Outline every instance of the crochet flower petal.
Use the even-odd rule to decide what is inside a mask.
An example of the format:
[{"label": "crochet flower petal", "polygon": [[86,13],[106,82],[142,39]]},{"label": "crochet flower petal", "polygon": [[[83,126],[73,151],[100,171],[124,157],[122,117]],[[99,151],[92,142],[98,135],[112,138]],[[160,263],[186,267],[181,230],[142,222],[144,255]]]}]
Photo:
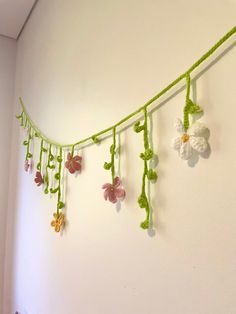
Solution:
[{"label": "crochet flower petal", "polygon": [[104,199],[107,200],[109,192],[109,190],[107,188],[104,192]]},{"label": "crochet flower petal", "polygon": [[119,177],[116,177],[114,180],[114,186],[115,188],[119,187],[122,183]]},{"label": "crochet flower petal", "polygon": [[189,128],[188,133],[190,135],[195,136],[199,136],[203,135],[203,134],[207,129],[207,128],[203,123],[199,122],[196,122]]},{"label": "crochet flower petal", "polygon": [[74,158],[73,157],[74,161],[82,161],[82,157],[78,155],[77,154]]},{"label": "crochet flower petal", "polygon": [[65,162],[65,166],[68,170],[70,166],[70,161],[67,161]]},{"label": "crochet flower petal", "polygon": [[194,150],[195,149],[197,152],[201,153],[205,152],[208,146],[206,139],[203,137],[199,137],[191,136],[190,139],[190,144]]},{"label": "crochet flower petal", "polygon": [[112,187],[112,184],[108,183],[104,183],[106,184],[103,184],[102,189],[108,189]]},{"label": "crochet flower petal", "polygon": [[124,198],[126,194],[124,189],[123,188],[119,188],[115,190],[115,194],[117,198]]},{"label": "crochet flower petal", "polygon": [[24,166],[24,170],[27,172],[28,171],[30,166],[28,160],[25,160]]},{"label": "crochet flower petal", "polygon": [[73,168],[71,164],[70,165],[68,169],[71,174],[75,173],[76,170]]},{"label": "crochet flower petal", "polygon": [[182,134],[184,131],[184,127],[182,121],[179,119],[177,119],[174,125],[174,126],[176,130],[177,131]]},{"label": "crochet flower petal", "polygon": [[181,138],[179,137],[175,137],[177,138],[173,138],[171,142],[171,147],[176,150],[179,150],[181,146],[182,142]]},{"label": "crochet flower petal", "polygon": [[110,190],[108,194],[109,201],[113,203],[116,203],[117,202],[117,198],[115,193],[113,189],[113,191]]},{"label": "crochet flower petal", "polygon": [[70,163],[72,164],[72,169],[73,167],[75,171],[79,171],[81,168],[81,164],[78,162],[74,160]]},{"label": "crochet flower petal", "polygon": [[67,159],[69,162],[72,158],[72,154],[69,152],[67,155]]},{"label": "crochet flower petal", "polygon": [[179,154],[181,159],[187,160],[191,157],[192,153],[192,149],[189,141],[188,141],[184,143],[183,142],[180,148]]}]

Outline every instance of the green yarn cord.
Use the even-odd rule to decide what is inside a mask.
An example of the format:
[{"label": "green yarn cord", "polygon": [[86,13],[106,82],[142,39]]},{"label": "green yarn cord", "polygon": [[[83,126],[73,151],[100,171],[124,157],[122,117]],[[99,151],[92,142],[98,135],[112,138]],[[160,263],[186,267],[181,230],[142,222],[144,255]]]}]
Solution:
[{"label": "green yarn cord", "polygon": [[71,151],[72,158],[74,155],[74,150],[75,146],[73,144]]},{"label": "green yarn cord", "polygon": [[113,143],[110,147],[110,149],[111,161],[109,163],[107,162],[104,163],[104,169],[107,170],[111,170],[112,183],[114,183],[115,177],[115,162],[116,146],[116,127],[113,127],[113,132],[112,130],[113,138]]},{"label": "green yarn cord", "polygon": [[41,173],[42,164],[42,160],[43,148],[43,142],[44,142],[41,138],[40,151],[40,156],[39,161],[37,165],[37,170]]},{"label": "green yarn cord", "polygon": [[31,126],[28,130],[28,140],[23,142],[24,146],[25,144],[27,148],[26,151],[26,155],[25,160],[29,160],[28,159],[33,157],[32,153],[30,153],[30,142],[32,138],[31,133]]},{"label": "green yarn cord", "polygon": [[[195,69],[207,59],[225,42],[232,36],[236,33],[236,26],[235,26],[227,33],[209,50],[198,60],[191,66],[189,68],[186,72],[182,74],[167,86],[160,92],[148,101],[141,107],[118,122],[114,125],[103,130],[93,135],[79,141],[73,144],[60,144],[55,142],[43,135],[43,133],[35,126],[33,122],[30,118],[27,112],[21,97],[19,98],[22,108],[24,114],[29,125],[38,135],[42,139],[46,142],[60,148],[70,148],[73,146],[81,145],[86,143],[92,141],[96,143],[100,142],[99,136],[108,133],[114,129],[112,128],[120,126],[133,117],[140,113],[144,108],[148,108],[151,104],[165,94],[182,80],[192,73]],[[20,117],[22,116],[17,116]]]},{"label": "green yarn cord", "polygon": [[184,116],[183,123],[185,131],[187,131],[189,127],[189,107],[188,103],[189,105],[190,87],[191,83],[190,79],[190,75],[188,72],[186,75],[186,101],[184,109]]},{"label": "green yarn cord", "polygon": [[64,208],[65,206],[65,205],[61,200],[61,180],[62,164],[62,148],[60,148],[60,154],[57,159],[59,164],[58,175],[59,173],[58,178],[58,195],[57,210],[57,214],[59,214],[60,209]]},{"label": "green yarn cord", "polygon": [[114,126],[113,131],[113,144],[111,148],[111,162],[112,164],[111,169],[112,179],[112,183],[114,183],[115,175],[115,162],[116,146],[116,129]]},{"label": "green yarn cord", "polygon": [[[140,158],[143,159],[144,163],[144,167],[142,179],[142,187],[141,194],[138,199],[138,203],[140,207],[140,208],[144,208],[146,212],[146,219],[140,224],[141,228],[146,229],[150,228],[150,207],[147,195],[146,194],[146,178],[150,180],[154,180],[158,177],[157,176],[156,172],[152,169],[148,169],[148,160],[152,159],[154,155],[152,150],[150,147],[148,137],[148,127],[147,122],[148,124],[147,108],[143,108],[144,118],[144,122],[142,126],[140,126],[140,122],[137,122],[134,126],[134,130],[136,133],[143,132],[144,150],[144,152],[140,154]],[[153,174],[151,176],[147,175],[149,174]]]}]

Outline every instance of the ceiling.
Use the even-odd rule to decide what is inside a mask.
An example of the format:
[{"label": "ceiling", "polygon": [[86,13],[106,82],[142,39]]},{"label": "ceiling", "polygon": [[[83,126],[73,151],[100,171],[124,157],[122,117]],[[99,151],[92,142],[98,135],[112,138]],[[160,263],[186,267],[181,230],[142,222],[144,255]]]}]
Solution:
[{"label": "ceiling", "polygon": [[20,33],[30,14],[33,7],[36,2],[36,0],[0,0],[0,35],[6,36],[12,38],[17,39]]}]

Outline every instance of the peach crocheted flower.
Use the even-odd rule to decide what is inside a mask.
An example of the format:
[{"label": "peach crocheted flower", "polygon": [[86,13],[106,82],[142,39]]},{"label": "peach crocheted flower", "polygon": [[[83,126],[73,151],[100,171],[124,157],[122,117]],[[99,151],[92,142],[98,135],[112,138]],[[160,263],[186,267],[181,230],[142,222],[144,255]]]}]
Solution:
[{"label": "peach crocheted flower", "polygon": [[24,163],[24,170],[27,172],[32,170],[33,164],[32,160],[30,160],[26,159]]},{"label": "peach crocheted flower", "polygon": [[67,162],[66,160],[65,166],[69,171],[72,174],[76,172],[76,171],[80,171],[81,169],[81,165],[82,157],[78,155],[77,155],[73,157],[71,153],[68,153],[67,158]]},{"label": "peach crocheted flower", "polygon": [[124,198],[126,193],[125,192],[124,188],[122,187],[122,183],[119,177],[116,177],[113,184],[107,183],[102,186],[103,189],[105,189],[104,193],[104,197],[106,201],[108,198],[110,202],[115,203],[120,199],[122,199]]}]

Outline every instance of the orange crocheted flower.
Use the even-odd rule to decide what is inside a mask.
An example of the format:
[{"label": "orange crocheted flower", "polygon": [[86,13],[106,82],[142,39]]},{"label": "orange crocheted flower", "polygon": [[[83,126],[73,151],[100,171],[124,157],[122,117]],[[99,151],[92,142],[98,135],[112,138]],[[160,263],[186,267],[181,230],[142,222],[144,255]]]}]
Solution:
[{"label": "orange crocheted flower", "polygon": [[63,228],[65,224],[64,218],[65,219],[64,215],[61,211],[60,213],[53,213],[54,220],[51,222],[51,226],[54,228],[55,232],[60,232],[61,228]]}]

